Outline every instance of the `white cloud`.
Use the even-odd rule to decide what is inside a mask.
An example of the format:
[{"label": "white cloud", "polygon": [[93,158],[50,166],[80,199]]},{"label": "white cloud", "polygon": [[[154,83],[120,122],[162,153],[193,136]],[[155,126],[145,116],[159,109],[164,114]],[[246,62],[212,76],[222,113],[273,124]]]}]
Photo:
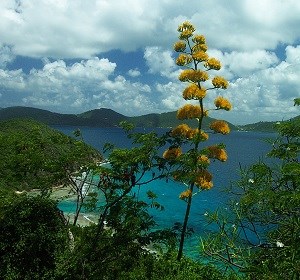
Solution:
[{"label": "white cloud", "polygon": [[15,56],[11,48],[12,47],[10,47],[6,45],[0,45],[0,68],[4,68],[8,65],[6,64],[13,62],[15,58]]},{"label": "white cloud", "polygon": [[263,50],[256,50],[249,52],[238,52],[234,51],[230,53],[225,53],[224,56],[223,63],[225,64],[226,70],[230,71],[234,76],[244,77],[247,76],[255,71],[257,71],[268,68],[280,62],[275,53],[270,52]]},{"label": "white cloud", "polygon": [[[293,107],[293,99],[300,96],[300,81],[298,77],[300,76],[300,64],[293,65],[285,61],[284,61],[274,66],[256,71],[247,77],[240,78],[233,82],[228,90],[226,90],[226,94],[233,103],[234,107],[234,111],[232,117],[228,115],[234,123],[257,122],[263,120],[269,121],[276,120],[287,119],[299,114],[296,107]],[[287,53],[290,48],[287,48]]]},{"label": "white cloud", "polygon": [[[293,99],[300,96],[300,63],[292,64],[299,59],[300,50],[300,46],[293,47],[289,45],[286,49],[286,61],[280,62],[276,55],[272,52],[261,50],[246,52],[228,52],[224,53],[217,50],[211,50],[209,55],[220,59],[224,68],[220,71],[214,71],[213,75],[223,75],[231,80],[228,90],[217,90],[209,91],[205,100],[205,105],[208,109],[213,107],[213,101],[217,95],[222,95],[230,100],[233,104],[233,111],[227,112],[212,112],[212,117],[223,118],[238,124],[257,122],[263,120],[268,121],[286,119],[290,118],[298,114],[297,108],[293,106]],[[166,110],[176,110],[186,102],[182,98],[182,91],[186,84],[180,82],[170,78],[173,81],[164,84],[160,83],[156,85],[156,91],[161,95],[161,102]],[[157,63],[153,62],[152,72],[155,70],[161,74],[166,72],[170,77],[177,76],[178,72],[177,68],[171,68],[167,65],[161,63],[160,67],[156,67]],[[151,57],[157,57],[158,52],[151,52]],[[174,69],[174,72],[169,72]]]},{"label": "white cloud", "polygon": [[41,69],[32,69],[28,75],[19,70],[15,71],[3,70],[0,69],[0,87],[5,90],[3,94],[9,99],[14,98],[7,95],[14,95],[22,100],[22,105],[37,107],[45,107],[54,111],[65,112],[82,112],[86,110],[102,107],[108,107],[125,114],[133,115],[147,111],[156,110],[155,104],[151,99],[151,86],[138,82],[131,83],[122,76],[115,73],[116,64],[111,62],[107,59],[100,59],[96,57],[95,58],[68,65],[62,60],[52,61],[44,60],[45,66]]},{"label": "white cloud", "polygon": [[300,2],[296,0],[281,1],[279,0],[246,0],[244,1],[230,0],[225,3],[222,1],[202,1],[202,8],[201,13],[195,13],[192,18],[193,23],[200,27],[202,31],[207,37],[209,44],[216,48],[227,48],[239,51],[246,51],[260,49],[275,49],[279,43],[283,43],[292,44],[299,39],[299,33],[297,30],[300,23]]},{"label": "white cloud", "polygon": [[182,91],[184,88],[184,84],[171,82],[167,82],[169,83],[163,84],[160,83],[156,85],[156,91],[160,93],[161,97],[161,102],[165,111],[174,111],[181,107],[185,102],[182,97]]},{"label": "white cloud", "polygon": [[152,47],[146,47],[144,54],[144,58],[148,67],[149,67],[149,72],[153,74],[159,74],[163,77],[172,78],[177,78],[178,74],[178,68],[176,65],[172,56],[172,52],[169,50],[164,50],[163,48],[156,46]]},{"label": "white cloud", "polygon": [[[195,26],[198,32],[206,36],[210,54],[221,60],[223,67],[218,73],[230,80],[230,88],[223,92],[211,92],[206,100],[211,103],[217,94],[223,94],[233,100],[234,110],[224,115],[226,119],[232,118],[233,122],[251,122],[262,119],[269,120],[298,114],[297,108],[292,106],[292,98],[300,96],[300,68],[300,52],[298,27],[300,26],[300,0],[229,0],[225,2],[221,0],[190,0],[188,4],[173,0],[160,1],[132,0],[109,1],[105,0],[18,0],[2,0],[0,4],[0,84],[1,104],[12,105],[42,106],[55,111],[68,112],[80,112],[98,107],[108,107],[130,115],[178,109],[185,102],[180,95],[185,84],[178,82],[179,67],[175,66],[172,47],[178,36],[177,27],[183,20],[190,20]],[[129,65],[123,69],[120,62],[98,57],[102,52],[120,50],[125,57],[127,51],[144,50],[144,61],[129,61]],[[44,65],[41,69],[37,67],[28,72],[24,69],[17,70],[9,68],[15,58],[21,55],[27,57],[42,59]],[[282,54],[277,50],[278,45],[285,47],[286,60],[280,61]],[[138,77],[138,83],[125,79]]]},{"label": "white cloud", "polygon": [[244,1],[230,0],[226,1],[220,0],[201,1],[191,0],[188,5],[179,1],[173,1],[123,0],[118,1],[96,0],[64,0],[60,1],[39,0],[23,1],[6,0],[0,2],[0,37],[3,43],[14,46],[15,54],[34,57],[71,58],[90,58],[99,53],[115,49],[120,49],[124,51],[131,51],[148,46],[162,46],[167,49],[173,42],[177,35],[176,28],[184,20],[189,19],[199,28],[199,32],[206,34],[209,44],[214,48],[228,48],[238,51],[262,49],[275,49],[278,43],[293,44],[299,37],[298,27],[300,23],[300,2],[296,0],[281,1],[277,0],[248,0]]},{"label": "white cloud", "polygon": [[136,69],[130,69],[127,74],[132,77],[137,77],[141,75],[141,72],[137,69],[139,68],[134,68]]},{"label": "white cloud", "polygon": [[291,46],[287,46],[286,49],[286,60],[288,63],[295,64],[299,64],[300,62],[300,45],[299,45],[295,47]]},{"label": "white cloud", "polygon": [[24,89],[25,85],[25,76],[22,70],[20,69],[18,70],[8,71],[0,69],[0,86],[3,88],[10,90],[20,90]]}]

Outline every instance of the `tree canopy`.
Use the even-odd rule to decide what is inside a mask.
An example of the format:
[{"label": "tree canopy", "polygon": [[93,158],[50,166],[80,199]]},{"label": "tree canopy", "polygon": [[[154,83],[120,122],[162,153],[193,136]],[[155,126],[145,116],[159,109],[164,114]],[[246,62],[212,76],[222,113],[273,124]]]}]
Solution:
[{"label": "tree canopy", "polygon": [[27,119],[17,119],[13,120],[0,122],[0,155],[1,159],[0,163],[1,183],[3,187],[21,191],[37,188],[47,188],[59,185],[65,183],[71,173],[77,171],[80,167],[98,160],[99,161],[102,157],[99,152],[86,144],[71,137],[65,135],[41,123]]}]

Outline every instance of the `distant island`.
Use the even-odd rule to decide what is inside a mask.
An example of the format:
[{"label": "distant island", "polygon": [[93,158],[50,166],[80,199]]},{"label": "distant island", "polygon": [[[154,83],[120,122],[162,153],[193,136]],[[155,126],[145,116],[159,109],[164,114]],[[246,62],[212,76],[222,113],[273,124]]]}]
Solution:
[{"label": "distant island", "polygon": [[[38,121],[48,125],[62,125],[79,126],[102,127],[117,127],[121,121],[127,121],[132,123],[138,127],[161,127],[163,128],[174,127],[183,122],[176,119],[176,111],[163,113],[156,113],[143,115],[141,116],[129,117],[116,112],[110,109],[103,108],[91,110],[80,114],[65,114],[57,113],[41,109],[30,107],[17,106],[15,107],[0,108],[0,120],[6,120],[20,118],[26,118]],[[231,130],[254,131],[261,131],[270,132],[275,131],[274,128],[276,122],[259,122],[254,124],[241,125],[237,126],[229,123]],[[204,130],[209,128],[209,123],[215,119],[206,117],[203,126]],[[192,125],[193,121],[186,120],[186,124]]]}]

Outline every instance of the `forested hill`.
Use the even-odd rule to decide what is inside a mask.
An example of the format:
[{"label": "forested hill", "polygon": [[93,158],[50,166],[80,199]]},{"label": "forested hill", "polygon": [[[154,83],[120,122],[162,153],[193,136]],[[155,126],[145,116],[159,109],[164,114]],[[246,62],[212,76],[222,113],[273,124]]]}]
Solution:
[{"label": "forested hill", "polygon": [[[176,111],[158,114],[150,114],[133,117],[129,117],[118,113],[110,109],[101,108],[85,112],[81,114],[64,114],[56,113],[45,110],[29,107],[9,107],[0,109],[0,120],[7,120],[15,118],[29,118],[50,125],[63,125],[82,126],[105,127],[111,127],[118,126],[121,121],[128,121],[139,127],[174,127],[183,122],[176,119]],[[204,129],[208,128],[210,122],[215,120],[209,117],[204,119]],[[232,130],[236,130],[237,127],[229,123]],[[195,121],[184,121],[188,124],[195,124]]]},{"label": "forested hill", "polygon": [[103,157],[98,151],[85,143],[68,136],[41,123],[33,120],[23,119],[25,120],[17,119],[16,120],[0,121],[0,172],[1,176],[0,183],[0,192],[2,187],[10,189],[26,190],[36,188],[43,188],[56,186],[64,183],[69,178],[67,173],[77,171],[80,167],[95,161],[101,161]]},{"label": "forested hill", "polygon": [[4,108],[0,109],[0,120],[7,120],[17,118],[27,118],[35,120],[43,123],[49,125],[63,125],[86,126],[90,126],[109,127],[118,125],[119,122],[127,119],[127,117],[117,113],[112,110],[108,109],[99,109],[86,112],[78,115],[74,114],[62,114],[40,109],[29,107],[12,107]]},{"label": "forested hill", "polygon": [[[135,124],[138,127],[165,127],[163,128],[175,127],[184,122],[192,127],[196,125],[196,121],[194,120],[178,120],[176,116],[177,112],[173,111],[174,112],[170,112],[158,114],[149,114],[141,116],[133,117],[128,117],[128,121]],[[208,117],[207,117],[203,119],[203,129],[208,129],[211,122],[215,120],[215,119]],[[236,130],[238,128],[229,122],[229,125],[232,130]]]},{"label": "forested hill", "polygon": [[[271,132],[275,132],[276,130],[275,126],[281,123],[280,121],[276,122],[277,121],[271,122],[261,122],[263,121],[255,123],[243,125],[239,126],[238,127],[239,130],[248,131],[254,131]],[[290,119],[290,121],[296,120],[300,120],[300,116],[293,117],[295,118]]]}]

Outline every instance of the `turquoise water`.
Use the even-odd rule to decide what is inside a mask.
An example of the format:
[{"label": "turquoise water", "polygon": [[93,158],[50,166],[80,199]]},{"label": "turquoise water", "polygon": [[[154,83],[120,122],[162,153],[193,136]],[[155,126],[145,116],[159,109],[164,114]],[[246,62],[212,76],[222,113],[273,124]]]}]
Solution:
[{"label": "turquoise water", "polygon": [[[263,139],[275,137],[276,134],[247,132],[233,132],[226,136],[215,134],[210,137],[209,144],[216,143],[225,143],[228,155],[228,162],[222,163],[217,161],[212,163],[210,170],[213,175],[214,187],[208,191],[202,191],[194,197],[189,222],[189,227],[192,227],[195,233],[191,237],[187,238],[185,248],[185,254],[197,258],[198,254],[199,238],[206,231],[205,213],[218,208],[222,210],[226,211],[226,202],[229,197],[225,190],[231,182],[238,178],[240,165],[244,167],[256,162],[261,158],[269,151],[270,147]],[[178,198],[179,194],[186,188],[174,181],[158,180],[141,187],[139,191],[140,198],[145,198],[148,190],[155,192],[158,196],[157,201],[163,205],[165,209],[164,211],[150,210],[159,228],[173,227],[174,223],[183,221],[186,203]],[[131,143],[125,136],[122,130],[118,128],[96,128],[82,127],[81,129],[85,141],[95,147],[101,152],[104,143],[109,142],[114,144],[118,147],[130,147]],[[59,207],[66,212],[74,212],[74,203],[68,201],[59,203]],[[72,134],[76,127],[54,127],[68,135]],[[167,131],[159,128],[157,132],[162,132]]]}]

